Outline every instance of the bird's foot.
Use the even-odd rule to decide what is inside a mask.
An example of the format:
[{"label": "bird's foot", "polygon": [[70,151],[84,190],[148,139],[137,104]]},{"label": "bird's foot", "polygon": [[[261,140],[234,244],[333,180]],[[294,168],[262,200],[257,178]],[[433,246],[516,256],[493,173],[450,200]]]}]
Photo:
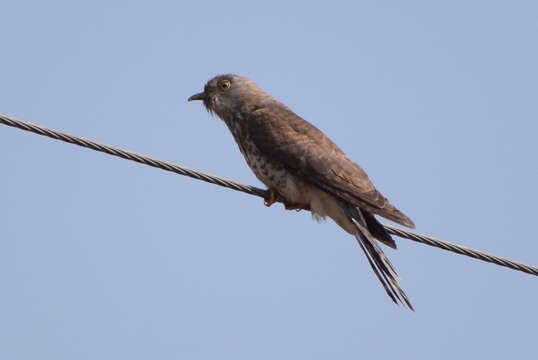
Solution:
[{"label": "bird's foot", "polygon": [[305,208],[301,205],[299,204],[287,203],[289,202],[284,202],[284,206],[286,210],[291,210],[300,211],[304,209]]},{"label": "bird's foot", "polygon": [[269,188],[268,190],[269,194],[269,198],[264,200],[264,205],[268,207],[269,207],[275,203],[277,202],[281,202],[284,203],[284,199],[283,198],[278,192],[278,191],[272,188]]},{"label": "bird's foot", "polygon": [[275,203],[279,202],[283,204],[286,210],[294,210],[299,211],[305,209],[305,207],[299,204],[289,203],[291,202],[286,201],[278,191],[272,188],[268,189],[269,194],[269,198],[264,200],[264,202],[265,206],[269,207]]}]

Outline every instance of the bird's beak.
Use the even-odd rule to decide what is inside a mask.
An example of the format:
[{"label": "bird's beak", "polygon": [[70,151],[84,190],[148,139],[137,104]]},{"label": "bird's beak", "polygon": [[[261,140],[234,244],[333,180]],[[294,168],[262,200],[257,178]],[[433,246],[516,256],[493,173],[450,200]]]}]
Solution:
[{"label": "bird's beak", "polygon": [[204,100],[207,98],[205,93],[203,92],[190,96],[188,99],[188,101],[201,100],[203,101]]}]

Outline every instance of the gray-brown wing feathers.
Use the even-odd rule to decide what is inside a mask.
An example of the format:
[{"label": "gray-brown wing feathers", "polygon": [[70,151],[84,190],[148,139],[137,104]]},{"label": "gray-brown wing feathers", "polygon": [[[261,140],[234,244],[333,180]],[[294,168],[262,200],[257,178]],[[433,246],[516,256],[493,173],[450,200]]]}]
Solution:
[{"label": "gray-brown wing feathers", "polygon": [[305,181],[315,184],[328,192],[345,200],[354,205],[408,227],[414,228],[413,222],[406,216],[392,205],[374,186],[363,169],[346,156],[333,142],[314,126],[298,116],[282,104],[271,104],[253,112],[245,122],[248,135],[261,152],[285,165],[289,171],[298,175]]}]

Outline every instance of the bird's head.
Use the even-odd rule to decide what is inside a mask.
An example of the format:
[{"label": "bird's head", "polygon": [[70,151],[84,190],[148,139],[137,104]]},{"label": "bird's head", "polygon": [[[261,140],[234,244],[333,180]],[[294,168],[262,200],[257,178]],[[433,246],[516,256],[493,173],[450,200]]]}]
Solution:
[{"label": "bird's head", "polygon": [[232,74],[226,74],[217,76],[208,81],[205,86],[203,92],[191,96],[187,101],[202,100],[207,110],[211,113],[215,112],[219,117],[224,118],[228,114],[232,114],[240,112],[245,103],[254,104],[264,100],[267,96],[254,82],[247,78]]}]

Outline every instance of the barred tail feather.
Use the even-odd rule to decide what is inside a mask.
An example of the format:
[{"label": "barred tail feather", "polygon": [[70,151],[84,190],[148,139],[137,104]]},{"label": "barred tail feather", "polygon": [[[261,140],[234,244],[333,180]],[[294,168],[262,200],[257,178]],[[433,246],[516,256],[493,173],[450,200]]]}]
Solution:
[{"label": "barred tail feather", "polygon": [[396,304],[400,304],[414,311],[414,309],[409,299],[403,290],[399,285],[397,280],[398,274],[391,263],[377,243],[375,238],[371,234],[367,228],[365,220],[361,210],[355,207],[356,211],[350,211],[349,218],[356,228],[355,236],[361,248],[365,254],[369,263],[377,277],[383,286],[388,295]]}]

